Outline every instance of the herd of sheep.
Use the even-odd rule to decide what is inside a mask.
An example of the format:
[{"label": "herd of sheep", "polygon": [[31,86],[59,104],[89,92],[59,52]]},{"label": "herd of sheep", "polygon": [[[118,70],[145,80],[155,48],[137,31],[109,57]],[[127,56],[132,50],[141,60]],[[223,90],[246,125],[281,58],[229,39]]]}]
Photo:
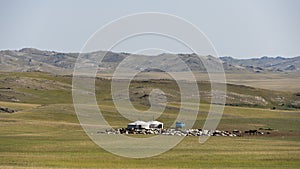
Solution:
[{"label": "herd of sheep", "polygon": [[243,132],[239,130],[228,131],[218,130],[212,130],[192,129],[177,129],[173,128],[167,129],[134,129],[120,128],[118,129],[111,129],[107,130],[104,132],[99,132],[97,133],[114,134],[142,134],[147,135],[145,134],[160,135],[180,136],[226,136],[233,137],[245,135],[259,135],[270,134],[270,132],[265,133],[260,130],[248,130]]}]

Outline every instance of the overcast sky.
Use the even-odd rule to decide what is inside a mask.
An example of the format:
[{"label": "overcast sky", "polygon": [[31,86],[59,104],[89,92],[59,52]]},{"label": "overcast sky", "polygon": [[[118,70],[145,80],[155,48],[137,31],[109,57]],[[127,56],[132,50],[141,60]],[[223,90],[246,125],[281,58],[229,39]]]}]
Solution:
[{"label": "overcast sky", "polygon": [[[209,0],[205,1],[197,0],[193,1],[155,0],[148,1],[144,0],[99,1],[49,0],[0,0],[0,49],[20,49],[24,47],[32,47],[40,49],[68,52],[76,52],[80,51],[84,44],[93,33],[98,29],[111,21],[123,16],[139,12],[161,12],[179,16],[194,24],[208,36],[221,56],[232,56],[238,58],[245,58],[266,56],[282,56],[287,57],[300,56],[300,1],[296,0],[251,0],[247,1],[233,0]],[[134,52],[132,45],[124,45],[118,49],[127,52]],[[173,52],[185,52],[184,49],[175,47],[167,50]],[[137,41],[127,42],[137,45]]]}]

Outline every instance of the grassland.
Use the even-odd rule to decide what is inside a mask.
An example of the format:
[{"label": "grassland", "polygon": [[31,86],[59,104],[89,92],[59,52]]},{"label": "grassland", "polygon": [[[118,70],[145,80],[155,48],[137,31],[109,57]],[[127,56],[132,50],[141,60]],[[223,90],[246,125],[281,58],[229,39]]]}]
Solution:
[{"label": "grassland", "polygon": [[[134,159],[121,157],[113,155],[99,147],[91,141],[82,129],[74,112],[71,95],[71,77],[65,76],[57,76],[41,73],[2,73],[0,87],[5,88],[10,87],[11,89],[0,92],[3,97],[0,106],[18,110],[14,114],[0,113],[0,168],[32,169],[43,168],[47,169],[54,168],[300,168],[300,110],[295,108],[269,109],[274,103],[260,107],[248,105],[241,106],[226,106],[222,119],[218,128],[224,130],[238,129],[243,130],[263,128],[275,128],[270,135],[234,137],[211,137],[205,144],[200,144],[197,137],[187,137],[179,144],[168,152],[154,157],[143,159]],[[100,80],[96,82],[96,91],[99,107],[106,118],[114,127],[124,127],[128,121],[117,113],[110,98],[109,81]],[[167,85],[169,89],[165,90],[170,101],[165,112],[158,118],[167,125],[171,125],[178,112],[178,99],[175,91],[169,88],[176,89],[176,85],[172,83]],[[244,94],[252,94],[256,92],[266,99],[280,95],[293,99],[292,92],[279,92],[236,85],[231,85],[228,90]],[[158,82],[151,83],[132,83],[132,93],[133,101],[137,109],[146,109],[148,105],[147,99],[138,99],[141,94],[136,87],[141,86],[148,88],[152,86],[164,89],[165,84]],[[203,102],[200,106],[200,111],[195,126],[199,129],[203,125],[210,105]],[[22,84],[18,84],[15,80],[29,78]],[[19,102],[6,101],[9,97],[15,97]],[[31,79],[37,80],[42,85],[35,85]],[[14,79],[12,81],[4,80],[8,78]]]},{"label": "grassland", "polygon": [[[255,88],[270,89],[268,90],[280,91],[299,92],[300,77],[299,73],[294,73],[290,72],[292,73],[226,73],[226,79],[228,83],[233,84],[250,86]],[[159,72],[145,72],[138,75],[138,78],[153,79],[171,79],[171,78],[168,74],[164,74]],[[209,78],[207,74],[203,73],[193,73],[195,74],[195,78],[199,81],[209,81]],[[112,77],[112,74],[106,73],[102,73],[98,75],[109,79]],[[186,72],[177,72],[178,76],[186,76]]]}]

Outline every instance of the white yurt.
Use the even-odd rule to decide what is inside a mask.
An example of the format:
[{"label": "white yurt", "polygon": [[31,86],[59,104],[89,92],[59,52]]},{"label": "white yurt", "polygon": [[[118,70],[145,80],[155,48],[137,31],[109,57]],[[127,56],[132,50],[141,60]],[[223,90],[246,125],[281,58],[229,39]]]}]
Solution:
[{"label": "white yurt", "polygon": [[149,123],[139,120],[128,124],[127,128],[130,129],[149,129]]},{"label": "white yurt", "polygon": [[163,127],[163,123],[162,122],[151,120],[153,121],[149,121],[148,124],[149,124],[149,128],[155,128],[162,129]]}]

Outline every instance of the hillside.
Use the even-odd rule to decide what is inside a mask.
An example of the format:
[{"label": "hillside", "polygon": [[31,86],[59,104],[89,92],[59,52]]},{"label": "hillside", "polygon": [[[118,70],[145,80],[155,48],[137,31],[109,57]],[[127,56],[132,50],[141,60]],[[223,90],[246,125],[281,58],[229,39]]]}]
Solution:
[{"label": "hillside", "polygon": [[[18,102],[22,103],[43,104],[72,103],[71,93],[72,85],[72,76],[64,76],[38,72],[25,72],[21,73],[0,73],[0,101]],[[226,104],[236,106],[271,108],[283,109],[298,108],[300,107],[300,98],[299,93],[275,91],[250,87],[242,85],[227,84],[227,91]],[[171,80],[162,80],[159,79],[153,80],[144,81],[136,80],[131,83],[130,90],[131,99],[135,104],[143,106],[149,106],[148,99],[150,91],[155,88],[159,88],[165,92],[169,102],[176,102],[180,101],[180,94],[176,82]],[[107,101],[111,100],[110,85],[110,80],[106,79],[98,78],[96,80],[96,92],[98,101]],[[200,89],[201,102],[205,103],[209,103],[210,99],[213,94],[210,90],[210,82],[202,81],[197,83]]]},{"label": "hillside", "polygon": [[265,56],[260,58],[244,59],[235,59],[231,57],[221,57],[220,59],[225,63],[236,66],[239,66],[247,70],[257,72],[257,73],[262,72],[296,72],[300,70],[300,56],[292,58],[287,58],[281,57],[279,56],[274,58]]},{"label": "hillside", "polygon": [[[10,50],[0,51],[0,71],[11,72],[39,71],[57,74],[71,74],[73,70],[76,59],[79,54],[77,53],[64,53],[52,51],[43,51],[31,48],[26,48],[19,50]],[[232,73],[255,72],[253,73],[274,72],[300,72],[300,56],[292,58],[275,57],[277,58],[266,57],[251,59],[235,59],[231,57],[222,57],[220,58],[224,68],[225,72]],[[204,72],[206,71],[205,67],[199,58],[194,54],[161,54],[157,56],[135,55],[130,55],[138,59],[138,64],[136,63],[129,65],[133,68],[147,72],[152,71],[162,71],[156,68],[150,69],[147,67],[149,64],[154,65],[156,64],[161,65],[168,71],[184,72],[188,70],[180,64],[180,60],[176,59],[178,57],[185,63],[186,63],[191,70],[196,71]],[[113,72],[119,64],[121,62],[131,54],[125,53],[120,53],[108,52],[99,66],[99,71],[109,73]],[[212,64],[219,62],[216,58],[212,56],[200,56]],[[102,51],[86,54],[86,57],[94,61],[98,53],[104,53]],[[158,58],[168,58],[163,60]]]}]

